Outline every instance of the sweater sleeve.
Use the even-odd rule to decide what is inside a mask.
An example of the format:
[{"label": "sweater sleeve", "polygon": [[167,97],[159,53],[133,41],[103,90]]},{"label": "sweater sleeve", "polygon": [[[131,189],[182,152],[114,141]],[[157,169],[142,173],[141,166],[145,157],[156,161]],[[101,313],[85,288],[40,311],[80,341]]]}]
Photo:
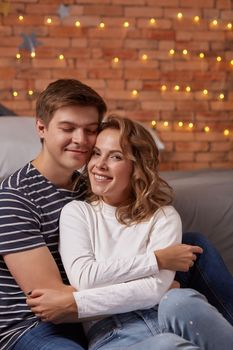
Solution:
[{"label": "sweater sleeve", "polygon": [[116,284],[152,275],[158,273],[158,268],[157,261],[153,252],[148,250],[145,254],[136,255],[132,256],[128,255],[124,257],[104,259],[100,261],[95,259],[93,248],[90,237],[90,224],[88,224],[87,214],[85,210],[83,212],[83,202],[74,201],[65,205],[61,213],[60,222],[60,252],[63,264],[70,282],[72,286],[79,290],[106,286],[110,284]]}]

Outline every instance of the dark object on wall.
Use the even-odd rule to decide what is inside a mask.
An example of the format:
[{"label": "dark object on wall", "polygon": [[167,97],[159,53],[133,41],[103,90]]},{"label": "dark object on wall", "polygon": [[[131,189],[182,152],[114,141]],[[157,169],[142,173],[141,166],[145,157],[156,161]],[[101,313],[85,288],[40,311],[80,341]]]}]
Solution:
[{"label": "dark object on wall", "polygon": [[16,116],[17,114],[11,110],[7,108],[1,104],[0,105],[0,116]]}]

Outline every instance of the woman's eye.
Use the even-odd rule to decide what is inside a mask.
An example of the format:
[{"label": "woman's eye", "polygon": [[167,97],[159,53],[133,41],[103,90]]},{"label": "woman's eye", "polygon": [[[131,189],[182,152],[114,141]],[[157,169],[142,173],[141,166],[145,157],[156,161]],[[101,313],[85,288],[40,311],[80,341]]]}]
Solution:
[{"label": "woman's eye", "polygon": [[74,130],[71,128],[62,128],[62,131],[67,132],[72,132]]},{"label": "woman's eye", "polygon": [[111,158],[117,160],[122,160],[122,157],[119,155],[112,155]]}]

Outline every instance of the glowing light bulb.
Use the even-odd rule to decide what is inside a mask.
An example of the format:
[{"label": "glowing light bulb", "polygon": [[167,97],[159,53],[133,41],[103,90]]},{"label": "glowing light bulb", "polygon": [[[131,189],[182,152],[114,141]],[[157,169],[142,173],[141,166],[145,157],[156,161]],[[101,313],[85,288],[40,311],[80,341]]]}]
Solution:
[{"label": "glowing light bulb", "polygon": [[204,129],[204,130],[207,134],[210,130],[210,127],[209,126],[205,126]]},{"label": "glowing light bulb", "polygon": [[169,124],[168,121],[164,121],[163,125],[165,126],[163,127],[168,127]]},{"label": "glowing light bulb", "polygon": [[35,58],[36,54],[35,51],[32,51],[30,55],[32,57],[30,58]]},{"label": "glowing light bulb", "polygon": [[81,22],[77,20],[75,23],[75,25],[76,27],[80,27],[81,26]]},{"label": "glowing light bulb", "polygon": [[21,58],[21,54],[19,53],[17,53],[16,56],[17,59],[20,59]]},{"label": "glowing light bulb", "polygon": [[179,91],[180,90],[180,86],[179,85],[175,85],[174,88],[175,91]]},{"label": "glowing light bulb", "polygon": [[202,60],[205,56],[205,55],[202,51],[199,55],[199,56]]},{"label": "glowing light bulb", "polygon": [[199,16],[195,16],[193,19],[195,23],[198,23],[200,21],[200,17]]},{"label": "glowing light bulb", "polygon": [[28,90],[28,95],[31,96],[34,94],[33,90]]},{"label": "glowing light bulb", "polygon": [[225,129],[223,133],[224,133],[225,136],[228,136],[230,133],[231,132],[227,129]]},{"label": "glowing light bulb", "polygon": [[135,89],[133,90],[132,90],[131,94],[132,92],[132,96],[137,96],[138,95],[138,91]]},{"label": "glowing light bulb", "polygon": [[180,11],[177,15],[178,20],[179,19],[182,19],[183,17],[183,15]]},{"label": "glowing light bulb", "polygon": [[204,89],[203,92],[204,95],[208,95],[208,90],[206,89]]},{"label": "glowing light bulb", "polygon": [[167,90],[167,86],[165,84],[161,86],[161,91],[163,91],[163,92]]},{"label": "glowing light bulb", "polygon": [[23,21],[24,20],[24,16],[23,15],[19,15],[18,17],[19,21]]},{"label": "glowing light bulb", "polygon": [[222,58],[221,56],[217,56],[216,60],[218,61],[216,62],[221,62]]},{"label": "glowing light bulb", "polygon": [[114,63],[118,63],[119,62],[119,58],[118,57],[114,57],[113,60]]},{"label": "glowing light bulb", "polygon": [[106,28],[105,27],[105,23],[104,22],[100,22],[99,24],[99,28],[102,29]]},{"label": "glowing light bulb", "polygon": [[15,98],[16,97],[18,96],[18,92],[17,91],[13,91],[12,94]]},{"label": "glowing light bulb", "polygon": [[64,58],[65,58],[63,54],[60,54],[58,58],[60,59],[58,60],[64,60]]},{"label": "glowing light bulb", "polygon": [[149,23],[150,21],[151,26],[152,25],[156,24],[156,19],[154,18],[150,18]]},{"label": "glowing light bulb", "polygon": [[143,54],[142,56],[142,60],[146,61],[148,59],[148,55],[147,54]]},{"label": "glowing light bulb", "polygon": [[233,65],[233,58],[230,62],[231,65]]},{"label": "glowing light bulb", "polygon": [[194,125],[191,121],[188,125],[188,126],[191,130],[194,126]]},{"label": "glowing light bulb", "polygon": [[156,121],[154,120],[152,120],[151,124],[152,128],[155,128],[156,126]]},{"label": "glowing light bulb", "polygon": [[213,26],[217,26],[218,24],[218,22],[215,18],[211,23]]},{"label": "glowing light bulb", "polygon": [[170,55],[174,55],[175,54],[175,50],[174,49],[170,49],[169,52]]},{"label": "glowing light bulb", "polygon": [[47,24],[51,24],[52,23],[52,19],[51,18],[47,18],[46,22]]},{"label": "glowing light bulb", "polygon": [[187,55],[188,54],[188,50],[186,49],[185,49],[182,51],[183,55]]},{"label": "glowing light bulb", "polygon": [[127,28],[129,27],[129,22],[127,21],[125,21],[123,25],[126,29]]},{"label": "glowing light bulb", "polygon": [[187,91],[185,92],[190,92],[191,91],[191,87],[190,86],[186,86],[185,90]]},{"label": "glowing light bulb", "polygon": [[219,99],[223,100],[225,96],[223,95],[225,94],[221,93],[219,95]]},{"label": "glowing light bulb", "polygon": [[178,126],[181,127],[183,127],[184,124],[181,120],[179,123],[178,121]]},{"label": "glowing light bulb", "polygon": [[229,22],[226,27],[227,27],[227,29],[231,30],[233,26],[232,23]]}]

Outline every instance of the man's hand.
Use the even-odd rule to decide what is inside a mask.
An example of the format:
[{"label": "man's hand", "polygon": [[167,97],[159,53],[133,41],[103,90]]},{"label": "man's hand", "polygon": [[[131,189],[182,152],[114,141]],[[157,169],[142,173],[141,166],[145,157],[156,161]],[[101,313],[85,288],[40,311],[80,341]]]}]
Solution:
[{"label": "man's hand", "polygon": [[172,246],[159,250],[155,251],[154,253],[156,257],[159,269],[166,269],[174,271],[183,271],[185,272],[189,270],[189,268],[193,266],[195,261],[197,258],[196,254],[200,254],[203,253],[203,249],[201,248],[202,247],[183,244],[179,244]]},{"label": "man's hand", "polygon": [[71,323],[78,322],[78,312],[77,305],[73,296],[74,289],[68,286],[67,287],[59,290],[47,289],[36,289],[29,293],[29,295],[26,301],[28,305],[31,309],[34,314],[43,321],[49,321],[55,324],[64,323]]}]

